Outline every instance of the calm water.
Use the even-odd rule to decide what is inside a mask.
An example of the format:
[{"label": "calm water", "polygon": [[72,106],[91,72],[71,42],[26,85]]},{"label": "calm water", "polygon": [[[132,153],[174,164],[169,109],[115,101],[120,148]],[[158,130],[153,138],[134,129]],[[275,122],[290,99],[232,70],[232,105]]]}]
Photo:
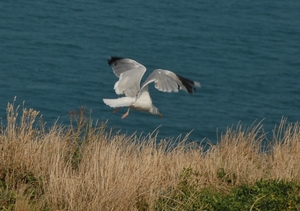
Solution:
[{"label": "calm water", "polygon": [[[222,1],[151,1],[145,2],[130,0],[125,3],[118,1],[81,1],[50,1],[43,0],[17,1],[0,1],[0,116],[4,123],[6,118],[6,105],[17,95],[17,105],[25,101],[26,108],[33,108],[40,111],[49,127],[56,120],[68,124],[69,117],[68,112],[83,106],[92,111],[93,120],[108,121],[108,126],[125,133],[141,132],[148,133],[159,127],[159,138],[173,137],[193,131],[189,139],[200,141],[207,138],[215,143],[218,134],[239,122],[246,126],[263,119],[264,129],[271,133],[274,125],[279,123],[282,116],[288,117],[289,122],[297,122],[300,117],[300,0],[283,1],[279,0],[241,1],[236,0]],[[148,69],[146,76],[155,68],[169,69],[179,74],[201,82],[202,87],[192,96],[184,92],[169,94],[160,92],[152,87],[151,92],[154,103],[165,117],[161,119],[151,115],[134,111],[124,120],[119,119],[126,109],[112,115],[112,109],[102,103],[102,98],[117,98],[113,88],[116,78],[107,64],[107,58],[111,55],[133,58],[144,64]]]}]

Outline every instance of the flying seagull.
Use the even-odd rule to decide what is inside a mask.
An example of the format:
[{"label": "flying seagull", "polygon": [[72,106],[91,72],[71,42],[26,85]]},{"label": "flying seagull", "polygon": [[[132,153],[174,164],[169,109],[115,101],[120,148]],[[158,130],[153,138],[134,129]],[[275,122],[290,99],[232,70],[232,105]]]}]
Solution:
[{"label": "flying seagull", "polygon": [[148,85],[153,82],[156,89],[163,92],[178,92],[179,90],[183,90],[191,94],[196,91],[196,87],[200,87],[200,82],[193,81],[178,75],[168,70],[158,69],[154,70],[148,77],[142,85],[140,86],[141,79],[146,71],[146,67],[134,60],[126,58],[118,57],[110,57],[108,60],[108,64],[112,67],[114,74],[120,79],[115,83],[114,87],[116,94],[126,96],[115,99],[103,99],[104,103],[109,106],[115,108],[114,113],[118,111],[122,107],[128,107],[127,111],[122,117],[122,119],[126,118],[129,114],[130,108],[135,110],[144,111],[154,115],[162,116],[157,107],[153,105],[148,89]]}]

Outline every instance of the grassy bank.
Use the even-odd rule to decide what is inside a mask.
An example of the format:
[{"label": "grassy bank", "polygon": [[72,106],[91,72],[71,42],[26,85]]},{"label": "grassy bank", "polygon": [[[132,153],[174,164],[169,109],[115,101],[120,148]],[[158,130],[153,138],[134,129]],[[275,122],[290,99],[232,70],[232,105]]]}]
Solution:
[{"label": "grassy bank", "polygon": [[143,137],[135,135],[129,136],[111,132],[106,129],[104,124],[93,124],[90,119],[86,118],[84,108],[80,111],[70,113],[71,124],[67,126],[54,125],[49,129],[45,128],[38,111],[18,107],[8,103],[7,112],[7,125],[3,126],[0,133],[0,209],[5,210],[140,210],[270,210],[296,210],[300,209],[299,195],[300,167],[300,128],[298,123],[288,124],[283,120],[275,132],[266,149],[261,151],[265,136],[261,124],[248,128],[238,127],[229,129],[221,136],[218,144],[212,146],[206,151],[199,145],[195,143],[188,143],[184,140],[174,146],[170,141],[162,140],[158,145],[154,134]]}]

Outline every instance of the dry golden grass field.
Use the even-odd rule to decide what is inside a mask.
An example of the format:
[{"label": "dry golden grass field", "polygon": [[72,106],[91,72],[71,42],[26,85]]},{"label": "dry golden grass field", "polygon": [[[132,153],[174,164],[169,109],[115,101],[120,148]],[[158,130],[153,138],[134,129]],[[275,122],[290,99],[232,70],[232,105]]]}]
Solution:
[{"label": "dry golden grass field", "polygon": [[[199,189],[208,187],[225,193],[242,184],[252,184],[262,179],[269,180],[295,181],[300,179],[300,128],[298,123],[288,124],[284,118],[280,125],[273,130],[273,139],[267,140],[261,124],[256,124],[249,128],[237,127],[228,129],[219,139],[218,143],[210,146],[204,151],[203,147],[198,143],[187,142],[185,137],[181,140],[156,140],[155,133],[144,136],[135,134],[131,135],[123,135],[112,131],[102,123],[97,124],[86,118],[84,109],[70,113],[70,126],[54,125],[50,128],[45,128],[41,116],[38,111],[9,103],[7,107],[7,124],[1,126],[0,134],[0,209],[7,210],[104,210],[155,210],[157,200],[164,197],[168,197],[168,191],[176,188],[182,179],[182,172],[186,169],[191,169],[195,172],[190,179],[196,181]],[[268,144],[262,151],[262,143]]]}]

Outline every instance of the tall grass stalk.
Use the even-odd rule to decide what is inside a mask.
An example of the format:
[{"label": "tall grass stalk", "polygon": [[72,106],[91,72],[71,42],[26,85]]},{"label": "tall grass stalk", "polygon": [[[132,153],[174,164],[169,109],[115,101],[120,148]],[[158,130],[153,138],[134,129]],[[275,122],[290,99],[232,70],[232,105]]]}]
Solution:
[{"label": "tall grass stalk", "polygon": [[[18,115],[19,107],[9,103],[7,107],[7,124],[2,130],[0,134],[0,206],[10,210],[150,210],[154,209],[156,201],[161,197],[167,196],[169,191],[176,188],[182,179],[182,171],[189,168],[196,172],[192,178],[201,188],[212,187],[217,190],[229,191],[234,187],[244,184],[252,184],[262,179],[269,179],[291,181],[300,179],[300,132],[299,123],[287,124],[286,119],[282,120],[280,126],[274,130],[273,139],[269,141],[269,147],[262,152],[262,143],[266,139],[261,122],[245,129],[240,124],[235,128],[229,128],[221,137],[219,142],[205,151],[200,144],[187,142],[185,137],[177,143],[167,140],[157,140],[155,133],[144,136],[135,134],[125,135],[113,132],[105,128],[105,124],[94,124],[90,119],[85,117],[85,110],[81,109],[78,113],[71,113],[69,117],[74,119],[69,126],[64,126],[55,124],[47,130],[40,120],[39,112],[31,109],[22,108],[19,120]],[[74,121],[77,125],[73,126]]]}]

